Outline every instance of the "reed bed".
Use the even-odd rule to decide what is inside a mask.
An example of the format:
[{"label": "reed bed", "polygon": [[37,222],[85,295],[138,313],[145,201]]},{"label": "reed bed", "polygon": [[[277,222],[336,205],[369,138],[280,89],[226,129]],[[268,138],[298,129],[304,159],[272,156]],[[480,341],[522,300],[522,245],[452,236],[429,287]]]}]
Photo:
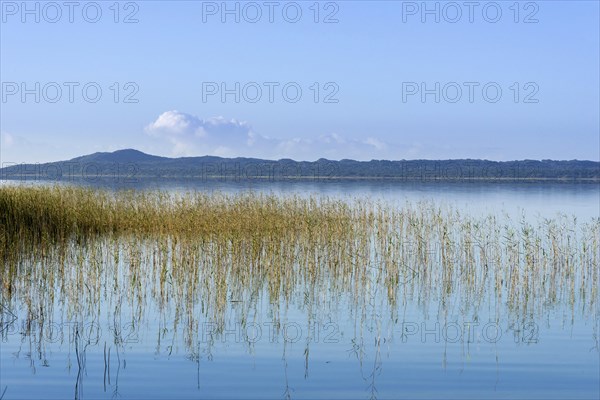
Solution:
[{"label": "reed bed", "polygon": [[340,224],[349,222],[349,209],[343,202],[325,199],[320,200],[261,195],[252,193],[230,196],[222,194],[189,193],[177,196],[161,192],[122,191],[114,193],[77,187],[5,187],[0,189],[0,220],[3,237],[17,238],[21,236],[34,240],[47,239],[64,241],[70,238],[113,233],[132,233],[150,235],[160,234],[206,236],[271,235],[318,226],[328,226],[333,223]]},{"label": "reed bed", "polygon": [[433,312],[437,318],[446,319],[458,313],[474,322],[484,312],[488,319],[524,322],[561,306],[594,319],[598,317],[598,291],[600,252],[600,219],[581,222],[566,216],[532,222],[492,216],[477,218],[426,201],[397,207],[361,199],[349,202],[325,198],[282,197],[247,193],[235,195],[191,193],[176,196],[158,192],[107,192],[78,188],[53,187],[37,188],[0,188],[0,254],[2,262],[2,305],[23,311],[27,319],[39,321],[55,318],[98,321],[108,307],[111,318],[124,317],[136,326],[158,313],[162,332],[181,332],[191,351],[198,338],[200,321],[210,321],[222,329],[229,320],[249,322],[269,314],[277,327],[291,306],[305,310],[308,325],[321,322],[344,310],[354,317],[357,331],[387,314],[389,321],[399,321],[409,304],[417,304],[425,316]]}]

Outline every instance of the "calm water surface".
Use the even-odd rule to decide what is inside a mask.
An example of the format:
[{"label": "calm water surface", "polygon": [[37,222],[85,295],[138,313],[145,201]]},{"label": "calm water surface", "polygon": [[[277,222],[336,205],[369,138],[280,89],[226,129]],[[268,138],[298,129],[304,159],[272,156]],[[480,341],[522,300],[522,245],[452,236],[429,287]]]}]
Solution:
[{"label": "calm water surface", "polygon": [[521,216],[523,211],[530,216],[552,217],[559,213],[577,216],[583,218],[596,218],[600,216],[600,185],[593,183],[549,183],[537,182],[525,183],[503,182],[434,182],[429,180],[419,181],[379,181],[357,180],[306,181],[286,180],[241,182],[231,179],[161,180],[137,179],[131,182],[96,179],[83,181],[14,181],[0,180],[0,185],[78,185],[115,190],[160,190],[172,192],[199,191],[233,193],[249,191],[282,195],[295,195],[308,196],[314,194],[349,199],[358,197],[395,202],[400,205],[407,201],[432,200],[439,204],[450,204],[457,208],[482,215],[493,213],[507,213],[512,216]]},{"label": "calm water surface", "polygon": [[[128,242],[95,244],[83,251],[71,249],[72,256],[60,262],[55,258],[20,266],[26,275],[16,282],[10,298],[3,287],[1,315],[0,390],[3,399],[90,398],[150,399],[155,398],[458,398],[575,398],[596,399],[600,397],[600,339],[597,278],[599,248],[588,249],[584,260],[580,250],[599,230],[578,228],[583,224],[595,224],[600,216],[600,192],[597,184],[549,184],[390,182],[184,182],[175,182],[141,182],[118,185],[95,182],[96,186],[115,188],[160,189],[178,193],[196,190],[234,192],[250,190],[286,195],[318,194],[351,200],[360,196],[402,207],[408,202],[430,201],[449,206],[474,217],[496,215],[499,225],[529,221],[534,225],[545,218],[556,218],[574,229],[572,238],[565,228],[558,240],[565,261],[540,271],[517,274],[530,285],[533,296],[511,294],[503,271],[511,271],[511,257],[499,258],[502,265],[486,267],[481,255],[470,259],[458,253],[451,271],[438,260],[437,248],[425,249],[430,256],[425,263],[405,246],[398,255],[404,267],[398,279],[392,280],[375,247],[365,259],[349,258],[367,272],[338,276],[328,266],[311,278],[292,265],[274,288],[268,276],[241,273],[236,260],[222,259],[227,271],[221,278],[215,254],[222,254],[208,246],[201,249],[193,274],[177,275],[176,245],[166,243],[164,253],[149,245]],[[550,245],[535,254],[543,258],[552,249]],[[518,261],[513,268],[527,268]]]}]

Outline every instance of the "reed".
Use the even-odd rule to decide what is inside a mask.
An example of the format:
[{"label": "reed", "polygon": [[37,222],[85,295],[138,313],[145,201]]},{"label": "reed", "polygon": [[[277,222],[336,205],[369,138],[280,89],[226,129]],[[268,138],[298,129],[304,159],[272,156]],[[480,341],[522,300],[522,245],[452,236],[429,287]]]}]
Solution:
[{"label": "reed", "polygon": [[96,321],[109,309],[114,320],[124,317],[136,326],[155,312],[160,316],[159,346],[166,332],[182,332],[191,352],[197,338],[200,321],[210,321],[222,329],[229,319],[244,323],[268,314],[277,328],[289,306],[304,308],[310,324],[321,323],[349,306],[358,332],[385,314],[394,323],[402,320],[401,312],[412,302],[421,308],[425,318],[433,310],[441,320],[459,310],[466,320],[477,321],[481,312],[492,313],[487,317],[521,323],[562,304],[572,311],[597,319],[600,252],[600,219],[581,222],[567,216],[531,221],[490,216],[478,218],[429,202],[397,206],[360,199],[345,201],[320,197],[276,196],[245,193],[235,195],[196,193],[172,195],[161,192],[111,192],[69,187],[0,187],[0,251],[3,306],[23,311],[26,320],[45,322],[44,317]]},{"label": "reed", "polygon": [[139,192],[133,191],[111,192],[75,187],[56,187],[0,187],[0,256],[6,258],[15,244],[28,242],[44,248],[48,244],[66,243],[70,240],[83,240],[104,235],[117,235],[132,234],[156,237],[161,236],[193,237],[200,240],[212,237],[235,239],[241,237],[257,240],[263,238],[302,232],[334,236],[349,228],[351,217],[349,208],[343,202],[326,199],[304,199],[296,196],[284,198],[271,195],[262,195],[251,193],[230,196],[221,194],[189,193],[177,196],[159,192]]}]

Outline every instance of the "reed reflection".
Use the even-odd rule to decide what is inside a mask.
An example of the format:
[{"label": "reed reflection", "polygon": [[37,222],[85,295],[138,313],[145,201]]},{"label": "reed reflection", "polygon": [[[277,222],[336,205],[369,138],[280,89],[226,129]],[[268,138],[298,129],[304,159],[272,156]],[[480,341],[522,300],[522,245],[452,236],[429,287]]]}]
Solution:
[{"label": "reed reflection", "polygon": [[[126,368],[127,352],[142,344],[154,342],[156,355],[185,353],[190,361],[197,364],[200,387],[200,363],[218,357],[221,344],[244,345],[249,355],[264,351],[265,346],[281,344],[286,379],[284,397],[293,396],[287,382],[287,343],[303,343],[305,378],[310,379],[311,346],[328,343],[358,361],[370,396],[377,397],[377,377],[385,363],[384,349],[409,341],[423,342],[423,331],[437,329],[436,335],[447,343],[483,340],[493,344],[495,330],[514,336],[517,343],[535,341],[539,322],[552,311],[562,310],[570,324],[576,317],[592,320],[597,328],[600,219],[581,222],[567,215],[530,222],[524,217],[518,221],[501,214],[478,219],[427,201],[398,207],[365,199],[348,202],[326,198],[279,197],[249,193],[234,195],[192,193],[175,196],[160,192],[120,192],[115,194],[75,188],[0,188],[0,256],[2,260],[2,334],[5,341],[19,337],[20,347],[30,360],[32,372],[51,361],[48,350],[57,345],[68,347],[68,366],[78,369],[74,396],[80,399],[86,372],[86,354],[91,351],[104,355],[104,388],[118,394],[118,378],[121,367]],[[598,351],[598,331],[590,332]]]}]

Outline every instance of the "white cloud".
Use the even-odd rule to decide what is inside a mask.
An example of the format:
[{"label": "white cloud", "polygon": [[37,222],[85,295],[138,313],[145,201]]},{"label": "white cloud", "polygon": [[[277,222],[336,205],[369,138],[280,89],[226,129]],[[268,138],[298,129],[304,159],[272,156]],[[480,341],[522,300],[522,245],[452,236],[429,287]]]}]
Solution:
[{"label": "white cloud", "polygon": [[58,149],[56,145],[52,143],[34,138],[29,135],[27,137],[4,131],[0,133],[0,159],[5,166],[15,163],[40,163],[52,161],[56,161],[54,152]]},{"label": "white cloud", "polygon": [[358,139],[345,137],[337,133],[331,133],[314,137],[270,138],[253,131],[252,127],[246,122],[218,117],[203,119],[193,115],[173,110],[165,112],[145,128],[148,135],[168,141],[171,145],[171,155],[180,156],[216,155],[226,157],[234,157],[238,156],[267,158],[271,159],[290,158],[301,160],[315,160],[321,157],[335,159],[351,158],[362,160],[393,158],[399,158],[397,148],[373,136],[368,136]]},{"label": "white cloud", "polygon": [[0,144],[1,142],[3,148],[9,148],[13,146],[15,142],[15,138],[11,135],[8,133],[2,133],[0,136]]},{"label": "white cloud", "polygon": [[376,149],[381,151],[385,150],[387,146],[386,143],[383,142],[377,139],[372,137],[368,137],[364,142],[366,144],[372,146]]},{"label": "white cloud", "polygon": [[153,122],[146,127],[146,132],[152,136],[166,139],[172,144],[172,155],[187,156],[205,154],[225,156],[248,155],[248,150],[253,147],[258,146],[264,138],[254,133],[249,124],[234,119],[228,120],[222,117],[216,117],[205,120],[189,114],[176,111],[167,111],[162,114]]}]

